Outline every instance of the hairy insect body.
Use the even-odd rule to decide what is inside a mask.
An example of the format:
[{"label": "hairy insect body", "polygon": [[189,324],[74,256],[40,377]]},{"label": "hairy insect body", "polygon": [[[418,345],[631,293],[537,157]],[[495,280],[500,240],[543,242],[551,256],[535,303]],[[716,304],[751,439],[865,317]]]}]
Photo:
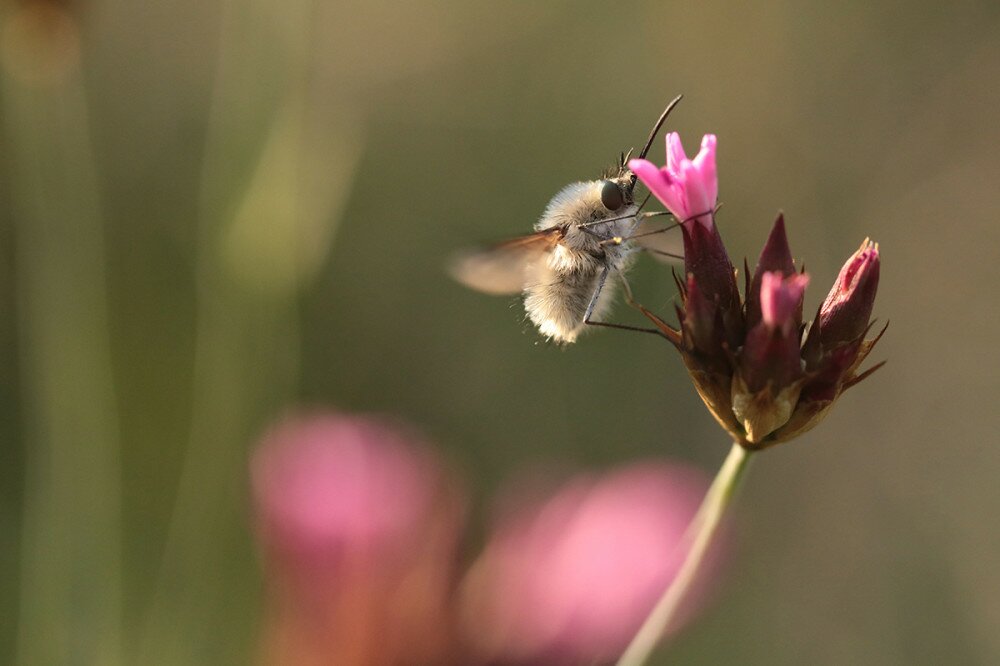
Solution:
[{"label": "hairy insect body", "polygon": [[[558,229],[560,237],[550,252],[541,255],[526,266],[524,301],[526,314],[544,336],[561,343],[573,343],[585,326],[586,314],[594,295],[599,294],[590,317],[597,319],[606,313],[614,298],[614,280],[606,282],[598,292],[599,282],[609,273],[621,274],[631,264],[632,252],[627,241],[637,209],[632,200],[629,175],[617,179],[571,183],[553,197],[535,228],[539,232]],[[622,197],[622,205],[616,210],[609,210],[602,201],[602,190],[610,182],[618,184]]]}]

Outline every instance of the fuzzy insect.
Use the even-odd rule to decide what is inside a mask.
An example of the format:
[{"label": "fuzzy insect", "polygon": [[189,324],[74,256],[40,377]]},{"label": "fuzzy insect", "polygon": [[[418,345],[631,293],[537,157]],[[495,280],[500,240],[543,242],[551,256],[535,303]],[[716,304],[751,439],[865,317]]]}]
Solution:
[{"label": "fuzzy insect", "polygon": [[[632,299],[623,275],[633,262],[637,242],[656,253],[677,256],[649,246],[649,239],[667,228],[648,230],[646,219],[666,213],[641,213],[634,196],[636,177],[627,167],[628,155],[622,154],[619,165],[599,180],[572,183],[561,190],[551,199],[531,234],[458,255],[450,266],[451,275],[466,286],[490,294],[515,294],[522,291],[526,314],[542,335],[559,343],[573,343],[587,324],[635,330],[647,330],[599,321],[607,312],[613,300],[614,283],[606,280],[612,273],[626,290],[626,298]],[[657,133],[672,109],[681,100],[679,95],[667,107],[654,126],[639,157],[645,157]]]}]

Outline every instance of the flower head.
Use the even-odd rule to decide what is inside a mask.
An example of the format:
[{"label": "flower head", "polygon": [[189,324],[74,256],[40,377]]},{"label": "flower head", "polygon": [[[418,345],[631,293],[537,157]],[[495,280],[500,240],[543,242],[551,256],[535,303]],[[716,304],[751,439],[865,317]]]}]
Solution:
[{"label": "flower head", "polygon": [[463,615],[468,637],[478,655],[487,663],[573,664],[602,662],[620,653],[683,562],[682,537],[708,484],[695,470],[661,463],[640,463],[599,478],[577,477],[548,498],[503,517],[462,587]]},{"label": "flower head", "polygon": [[677,330],[647,310],[642,311],[677,348],[701,397],[719,424],[747,449],[761,449],[796,437],[820,423],[841,393],[870,375],[880,364],[860,374],[857,370],[879,338],[864,340],[870,321],[879,276],[880,260],[878,246],[867,239],[845,265],[810,328],[802,326],[802,303],[809,276],[796,272],[788,244],[783,216],[778,216],[751,278],[747,280],[745,305],[737,293],[732,304],[724,306],[726,292],[718,292],[720,271],[697,273],[689,269],[687,280],[682,283]]}]

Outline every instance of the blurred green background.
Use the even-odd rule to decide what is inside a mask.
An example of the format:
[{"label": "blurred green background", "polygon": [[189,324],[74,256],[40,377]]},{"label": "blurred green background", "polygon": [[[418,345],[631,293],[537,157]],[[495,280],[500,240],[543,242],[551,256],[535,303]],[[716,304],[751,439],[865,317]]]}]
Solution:
[{"label": "blurred green background", "polygon": [[[882,244],[883,272],[876,315],[893,322],[873,358],[889,365],[846,396],[822,428],[756,459],[739,498],[739,550],[717,605],[659,656],[663,663],[981,664],[1000,662],[1000,485],[998,352],[1000,227],[1000,5],[994,2],[772,3],[370,3],[281,0],[32,2],[5,3],[0,16],[0,445],[0,662],[30,664],[248,664],[254,657],[261,582],[247,511],[246,455],[261,429],[294,405],[395,413],[416,422],[466,476],[480,515],[502,479],[539,460],[596,468],[664,454],[715,470],[729,445],[698,400],[671,348],[656,337],[598,330],[566,350],[539,343],[514,302],[468,292],[447,279],[442,266],[457,247],[528,231],[552,193],[569,181],[594,177],[623,149],[638,145],[670,97],[686,94],[669,122],[693,152],[702,132],[718,133],[722,231],[733,257],[754,260],[778,208],[785,210],[793,250],[813,275],[805,309],[814,311],[845,258],[869,235]],[[644,258],[630,280],[641,302],[668,313],[674,290],[666,267]]]}]

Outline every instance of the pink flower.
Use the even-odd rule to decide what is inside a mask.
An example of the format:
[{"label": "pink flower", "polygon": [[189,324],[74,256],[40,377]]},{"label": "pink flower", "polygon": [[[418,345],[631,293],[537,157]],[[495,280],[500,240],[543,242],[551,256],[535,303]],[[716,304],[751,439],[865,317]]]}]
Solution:
[{"label": "pink flower", "polygon": [[786,279],[782,273],[776,272],[765,272],[762,277],[760,300],[763,322],[770,330],[781,330],[784,335],[788,335],[798,327],[801,314],[801,305],[805,290],[809,282],[808,274],[796,274]]},{"label": "pink flower", "polygon": [[718,187],[715,156],[716,146],[716,135],[708,134],[703,137],[700,152],[693,160],[688,159],[678,134],[672,131],[666,135],[666,165],[661,169],[645,159],[631,159],[628,166],[635,174],[678,220],[687,221],[697,215],[700,222],[708,228],[712,225],[712,214],[717,203]]},{"label": "pink flower", "polygon": [[556,664],[594,663],[618,656],[683,562],[682,537],[708,485],[699,472],[677,466],[650,463],[634,465],[599,479],[577,478],[548,499],[502,520],[468,577],[463,591],[463,613],[468,638],[486,662]]},{"label": "pink flower", "polygon": [[711,312],[705,312],[709,325],[714,327],[717,316],[721,325],[721,339],[734,348],[743,336],[741,305],[732,264],[713,219],[717,201],[718,189],[715,155],[717,142],[715,135],[708,134],[703,137],[700,153],[691,161],[687,158],[678,134],[674,132],[666,136],[666,165],[661,169],[645,159],[629,160],[629,167],[636,175],[682,224],[684,247],[685,274],[692,277],[706,302],[711,304]]},{"label": "pink flower", "polygon": [[265,435],[251,462],[252,488],[257,511],[258,534],[266,555],[271,601],[267,650],[270,663],[323,664],[399,663],[410,658],[435,662],[448,640],[447,606],[462,514],[460,503],[432,454],[411,433],[377,418],[331,414],[287,420]]}]

